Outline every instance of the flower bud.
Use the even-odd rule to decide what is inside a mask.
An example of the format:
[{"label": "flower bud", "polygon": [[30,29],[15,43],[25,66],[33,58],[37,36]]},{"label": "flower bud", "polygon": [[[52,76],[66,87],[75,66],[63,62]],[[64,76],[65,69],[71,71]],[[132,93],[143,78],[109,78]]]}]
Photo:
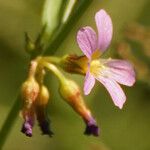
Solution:
[{"label": "flower bud", "polygon": [[35,78],[31,76],[32,77],[30,77],[23,83],[21,91],[22,97],[24,104],[24,105],[26,108],[30,108],[32,103],[35,101],[39,93],[39,85],[35,79]]},{"label": "flower bud", "polygon": [[36,113],[37,119],[39,123],[39,125],[43,134],[48,134],[46,135],[52,136],[53,134],[53,133],[50,129],[50,125],[49,120],[46,115],[46,107],[48,103],[49,97],[49,92],[46,86],[42,85],[40,88],[39,94],[37,99],[35,103],[36,105],[35,110],[36,108]]},{"label": "flower bud", "polygon": [[86,124],[86,129],[84,133],[88,135],[92,135],[91,134],[95,136],[99,136],[98,135],[99,130],[96,124],[96,122],[92,116],[90,111],[85,104],[83,98],[81,94],[80,89],[77,84],[73,81],[71,80],[67,80],[67,79],[61,84],[60,89],[60,93],[64,100],[79,114],[83,119]]},{"label": "flower bud", "polygon": [[46,86],[42,85],[40,88],[39,94],[37,100],[36,101],[36,105],[44,106],[47,105],[49,98],[49,92]]},{"label": "flower bud", "polygon": [[72,106],[72,108],[84,118],[84,120],[88,120],[88,119],[90,116],[90,112],[86,107],[85,102],[84,104],[83,98],[81,94],[80,89],[76,83],[74,81],[70,80],[65,80],[65,81],[62,85],[61,83],[60,89],[60,93],[63,98],[68,104]]},{"label": "flower bud", "polygon": [[65,81],[61,84],[60,89],[60,93],[65,100],[70,101],[71,101],[71,99],[78,97],[79,94],[80,96],[80,90],[76,83],[74,81],[65,79]]},{"label": "flower bud", "polygon": [[35,44],[31,39],[27,33],[25,33],[25,39],[26,43],[25,44],[25,48],[26,52],[30,53],[34,53],[33,52],[35,49]]}]

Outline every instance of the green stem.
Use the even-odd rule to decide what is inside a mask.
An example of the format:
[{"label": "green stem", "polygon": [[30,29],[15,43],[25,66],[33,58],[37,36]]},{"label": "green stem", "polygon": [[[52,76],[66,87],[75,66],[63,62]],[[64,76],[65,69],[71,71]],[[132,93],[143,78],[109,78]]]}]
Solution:
[{"label": "green stem", "polygon": [[62,25],[55,34],[49,45],[45,51],[44,51],[43,55],[50,55],[54,54],[60,45],[64,40],[67,36],[71,30],[73,26],[73,24],[74,26],[76,22],[77,24],[77,21],[85,11],[89,5],[90,5],[93,0],[79,0],[81,1],[77,3],[79,3],[78,6],[73,14],[71,15],[69,20],[64,24],[62,24]]},{"label": "green stem", "polygon": [[70,15],[73,10],[74,7],[77,2],[77,0],[72,0],[68,1],[68,2],[65,9],[64,16],[62,18],[62,22],[65,23],[68,19]]},{"label": "green stem", "polygon": [[20,107],[20,97],[19,95],[16,99],[16,100],[10,110],[6,118],[6,120],[5,120],[3,125],[0,131],[0,150],[2,149],[3,145],[4,145],[7,138],[10,132],[13,127],[13,125],[15,122],[17,118]]},{"label": "green stem", "polygon": [[43,60],[47,62],[49,62],[55,64],[59,64],[61,62],[61,58],[54,56],[48,56],[46,57],[42,57],[42,61]]},{"label": "green stem", "polygon": [[65,76],[61,73],[55,65],[45,62],[42,62],[42,65],[52,72],[59,80],[62,84],[66,79]]}]

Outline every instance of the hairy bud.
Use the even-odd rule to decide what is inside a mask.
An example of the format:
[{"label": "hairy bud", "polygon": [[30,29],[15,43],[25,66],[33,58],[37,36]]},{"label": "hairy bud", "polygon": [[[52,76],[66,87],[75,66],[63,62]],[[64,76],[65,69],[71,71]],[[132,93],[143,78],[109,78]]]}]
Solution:
[{"label": "hairy bud", "polygon": [[21,91],[22,97],[24,104],[28,109],[31,105],[36,99],[39,93],[39,85],[35,79],[34,77],[30,77],[23,83]]}]

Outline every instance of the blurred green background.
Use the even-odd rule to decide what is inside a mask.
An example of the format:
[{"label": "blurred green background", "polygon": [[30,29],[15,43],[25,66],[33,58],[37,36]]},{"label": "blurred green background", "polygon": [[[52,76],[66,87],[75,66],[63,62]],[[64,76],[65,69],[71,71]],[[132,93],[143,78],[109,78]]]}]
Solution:
[{"label": "blurred green background", "polygon": [[[85,98],[88,105],[96,119],[101,129],[101,133],[98,138],[85,136],[83,133],[85,126],[81,119],[62,99],[57,92],[58,88],[58,83],[55,77],[51,76],[47,80],[51,94],[51,100],[48,111],[52,122],[52,129],[55,134],[53,138],[50,138],[46,136],[42,136],[37,124],[35,126],[33,130],[33,138],[28,138],[20,132],[22,121],[18,114],[17,118],[7,138],[3,147],[3,150],[30,150],[34,149],[39,150],[43,149],[44,150],[97,150],[150,150],[150,84],[141,81],[137,81],[133,88],[128,88],[124,87],[127,97],[127,101],[123,109],[120,110],[114,106],[106,90],[98,82],[91,95]],[[37,36],[41,28],[41,16],[43,1],[41,0],[12,0],[14,1],[6,0],[0,0],[0,69],[1,67],[0,76],[0,128],[1,128],[14,102],[20,86],[27,74],[27,66],[29,58],[27,54],[24,51],[24,32],[27,31],[33,38]],[[72,27],[72,31],[59,48],[56,55],[60,56],[66,53],[81,53],[76,42],[76,33],[80,27],[89,25],[96,29],[95,25],[94,16],[97,11],[102,8],[106,10],[110,15],[112,17],[114,29],[113,43],[122,39],[123,38],[122,31],[126,24],[134,22],[137,22],[145,26],[149,26],[150,20],[149,14],[150,0],[125,0],[127,1],[119,0],[94,0],[75,26]],[[65,74],[69,77],[76,80],[83,87],[83,77],[75,75]],[[135,56],[140,51],[135,49],[134,49]],[[145,61],[143,56],[139,61]],[[109,50],[114,49],[111,46]]]}]

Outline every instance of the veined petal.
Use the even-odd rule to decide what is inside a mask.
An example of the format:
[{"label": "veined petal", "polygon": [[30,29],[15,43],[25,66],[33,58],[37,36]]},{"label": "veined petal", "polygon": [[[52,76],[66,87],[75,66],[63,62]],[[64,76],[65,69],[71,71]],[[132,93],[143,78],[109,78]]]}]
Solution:
[{"label": "veined petal", "polygon": [[84,86],[84,94],[87,95],[90,93],[95,84],[95,79],[93,75],[88,71],[87,72],[85,77]]},{"label": "veined petal", "polygon": [[122,69],[125,69],[134,70],[132,64],[125,60],[113,59],[107,59],[109,60],[105,60],[105,63],[111,67]]},{"label": "veined petal", "polygon": [[121,109],[122,109],[124,102],[125,104],[126,98],[126,97],[122,89],[118,83],[112,79],[107,78],[100,76],[101,77],[96,77],[96,79],[102,83],[105,87],[109,93],[115,105],[119,107]]},{"label": "veined petal", "polygon": [[90,59],[93,52],[96,50],[97,46],[97,39],[95,31],[90,27],[87,26],[87,27],[82,28],[78,31],[77,36],[77,42],[80,48],[85,55]]},{"label": "veined petal", "polygon": [[102,52],[106,50],[110,43],[111,42],[113,29],[112,22],[110,17],[106,12],[105,10],[101,9],[100,11],[96,13],[95,18],[96,23],[98,31],[98,49],[102,51]]},{"label": "veined petal", "polygon": [[106,77],[107,75],[108,77],[113,79],[119,83],[127,86],[133,86],[133,85],[135,82],[135,73],[133,67],[129,62],[122,60],[112,60],[114,59],[106,61],[106,64],[105,65],[109,67],[105,69],[103,69],[102,73],[103,71],[103,75],[104,73]]}]

